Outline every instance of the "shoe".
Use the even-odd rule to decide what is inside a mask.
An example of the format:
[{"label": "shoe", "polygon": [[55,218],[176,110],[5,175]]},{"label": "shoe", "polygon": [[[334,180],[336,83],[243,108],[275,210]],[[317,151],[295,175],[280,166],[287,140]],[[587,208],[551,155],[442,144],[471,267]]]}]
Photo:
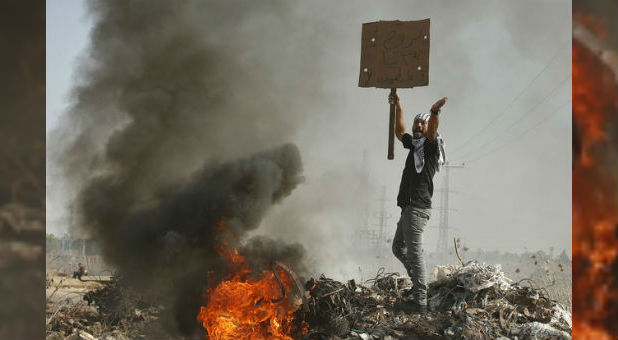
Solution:
[{"label": "shoe", "polygon": [[397,310],[402,311],[409,314],[418,314],[425,315],[427,312],[427,305],[423,305],[419,304],[415,301],[409,301],[399,300],[395,302],[393,307],[397,312]]}]

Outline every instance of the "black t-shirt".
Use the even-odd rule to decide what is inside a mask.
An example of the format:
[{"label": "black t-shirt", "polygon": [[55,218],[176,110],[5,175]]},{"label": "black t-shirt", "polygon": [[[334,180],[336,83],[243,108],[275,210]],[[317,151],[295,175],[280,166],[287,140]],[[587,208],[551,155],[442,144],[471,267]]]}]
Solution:
[{"label": "black t-shirt", "polygon": [[419,208],[426,209],[431,209],[431,200],[433,193],[433,178],[438,166],[439,155],[437,139],[430,141],[426,139],[424,143],[424,156],[425,162],[421,172],[417,173],[415,168],[413,138],[410,134],[407,133],[402,136],[402,143],[405,148],[410,149],[403,172],[396,204],[402,208],[408,205]]}]

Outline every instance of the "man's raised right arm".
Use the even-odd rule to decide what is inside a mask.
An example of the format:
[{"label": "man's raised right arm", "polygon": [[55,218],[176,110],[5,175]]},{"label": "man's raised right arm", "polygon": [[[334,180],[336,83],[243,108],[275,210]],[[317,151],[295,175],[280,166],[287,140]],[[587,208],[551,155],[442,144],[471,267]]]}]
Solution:
[{"label": "man's raised right arm", "polygon": [[395,134],[397,138],[401,141],[403,136],[406,132],[405,125],[402,113],[402,108],[400,103],[400,99],[399,94],[395,93],[389,95],[389,105],[394,103],[396,108],[395,113]]}]

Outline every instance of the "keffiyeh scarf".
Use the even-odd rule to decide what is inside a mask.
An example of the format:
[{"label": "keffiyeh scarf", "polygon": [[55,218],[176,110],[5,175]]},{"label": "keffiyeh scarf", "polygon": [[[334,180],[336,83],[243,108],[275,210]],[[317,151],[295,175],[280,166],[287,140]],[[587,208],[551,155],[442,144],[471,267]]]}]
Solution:
[{"label": "keffiyeh scarf", "polygon": [[[419,138],[413,138],[412,143],[414,147],[414,153],[415,169],[417,173],[421,172],[423,168],[425,163],[424,154],[424,144],[426,140],[426,136]],[[445,149],[444,142],[440,134],[438,132],[437,135],[438,151],[439,155],[438,164],[436,171],[440,171],[441,166],[445,163],[446,159]],[[421,113],[415,116],[414,121],[421,119],[428,122],[430,115],[427,113]]]}]

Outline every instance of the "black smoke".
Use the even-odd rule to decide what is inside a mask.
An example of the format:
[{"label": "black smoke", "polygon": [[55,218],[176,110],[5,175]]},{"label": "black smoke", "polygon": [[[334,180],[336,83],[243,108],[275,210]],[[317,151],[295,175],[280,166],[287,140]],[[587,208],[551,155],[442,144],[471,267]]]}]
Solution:
[{"label": "black smoke", "polygon": [[[227,274],[226,263],[215,250],[225,241],[230,247],[239,247],[253,269],[258,273],[276,260],[281,260],[291,263],[300,274],[306,270],[302,264],[303,248],[300,244],[283,244],[272,239],[261,237],[242,242],[247,231],[257,228],[270,207],[284,198],[302,181],[302,166],[299,152],[294,144],[288,144],[269,151],[258,153],[250,157],[220,164],[207,164],[182,186],[162,194],[160,199],[139,204],[126,201],[124,194],[125,182],[118,176],[104,176],[92,181],[80,196],[81,208],[88,231],[102,245],[105,258],[116,268],[130,285],[161,302],[169,312],[166,326],[175,328],[185,334],[194,334],[197,325],[195,320],[200,304],[207,302],[200,298],[207,282],[212,282],[212,275],[207,281],[206,273],[212,270],[220,278]],[[224,223],[229,233],[220,233],[220,223]]]},{"label": "black smoke", "polygon": [[[275,260],[289,262],[300,275],[305,271],[302,261],[304,249],[298,244],[286,244],[264,237],[246,240],[246,233],[258,227],[270,208],[290,194],[302,180],[302,164],[298,147],[285,142],[294,130],[285,97],[279,103],[268,94],[279,87],[285,96],[298,87],[313,87],[310,79],[296,85],[282,84],[275,70],[250,63],[253,51],[235,37],[248,17],[272,16],[283,23],[288,6],[282,1],[273,2],[274,13],[252,7],[234,11],[233,24],[218,21],[219,15],[233,9],[233,4],[208,2],[99,0],[88,3],[95,25],[91,33],[91,44],[81,63],[78,85],[73,92],[73,103],[60,128],[50,137],[64,152],[54,156],[62,165],[66,177],[77,191],[74,207],[79,222],[72,230],[94,237],[100,244],[106,260],[116,268],[132,288],[158,300],[167,312],[161,320],[167,329],[186,336],[193,336],[201,332],[196,320],[209,269],[224,276],[226,267],[214,248],[219,243],[217,224],[223,220],[234,237],[226,240],[240,249],[256,271]],[[307,58],[297,72],[303,72],[314,64]]]},{"label": "black smoke", "polygon": [[[218,241],[218,223],[223,221],[239,242],[248,231],[257,228],[264,215],[272,205],[282,200],[302,181],[302,164],[297,148],[292,143],[269,151],[256,154],[248,158],[221,164],[207,164],[186,183],[173,191],[162,194],[161,199],[140,204],[126,201],[124,190],[127,184],[117,176],[105,176],[92,181],[80,196],[81,208],[90,231],[105,245],[106,258],[115,265],[123,268],[132,281],[151,282],[151,276],[158,274],[150,271],[162,265],[166,267],[175,260],[196,257],[184,252],[203,248],[210,254]],[[145,266],[150,272],[143,273]],[[238,248],[240,243],[230,245]],[[204,261],[202,256],[198,261]]]}]

